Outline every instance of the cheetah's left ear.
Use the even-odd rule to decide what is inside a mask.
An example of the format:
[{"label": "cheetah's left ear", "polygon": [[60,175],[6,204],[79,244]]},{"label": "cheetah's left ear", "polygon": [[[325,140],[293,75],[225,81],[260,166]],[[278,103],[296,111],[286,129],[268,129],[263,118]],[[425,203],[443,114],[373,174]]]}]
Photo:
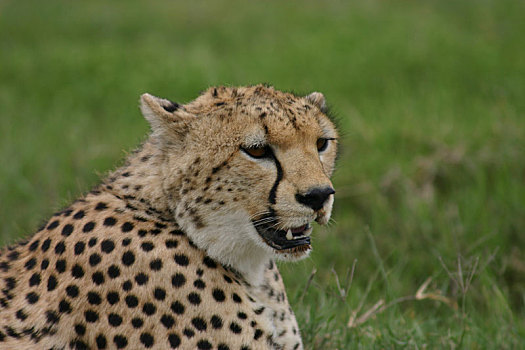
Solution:
[{"label": "cheetah's left ear", "polygon": [[141,95],[140,104],[140,108],[145,118],[149,123],[154,134],[157,135],[167,135],[176,136],[186,134],[188,124],[195,118],[195,116],[185,111],[183,107],[178,104],[168,100],[156,97],[147,93]]},{"label": "cheetah's left ear", "polygon": [[321,112],[325,113],[327,109],[326,102],[325,98],[323,94],[319,92],[314,92],[305,97],[307,101],[315,105],[319,108]]}]

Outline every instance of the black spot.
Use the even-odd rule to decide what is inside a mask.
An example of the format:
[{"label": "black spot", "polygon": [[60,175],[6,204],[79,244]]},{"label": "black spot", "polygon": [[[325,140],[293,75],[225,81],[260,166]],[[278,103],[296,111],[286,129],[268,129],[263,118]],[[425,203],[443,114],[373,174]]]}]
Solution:
[{"label": "black spot", "polygon": [[82,210],[78,210],[80,211],[76,212],[74,216],[72,217],[77,220],[81,219],[85,216],[85,212]]},{"label": "black spot", "polygon": [[62,299],[59,304],[59,312],[64,313],[71,313],[72,310],[70,304],[66,300]]},{"label": "black spot", "polygon": [[29,249],[31,251],[35,251],[38,247],[40,241],[38,240],[36,240],[30,244]]},{"label": "black spot", "polygon": [[149,316],[153,315],[156,311],[156,307],[151,303],[145,303],[143,306],[143,310],[142,310],[145,314]]},{"label": "black spot", "polygon": [[74,228],[73,225],[69,224],[68,224],[64,226],[61,233],[62,235],[67,237],[68,236],[72,233]]},{"label": "black spot", "polygon": [[119,277],[120,275],[120,270],[118,266],[116,265],[111,265],[108,269],[108,276],[113,279]]},{"label": "black spot", "polygon": [[119,295],[117,292],[109,292],[107,295],[107,299],[108,303],[112,305],[116,304],[120,300]]},{"label": "black spot", "polygon": [[89,304],[94,305],[100,305],[102,301],[101,297],[100,296],[97,292],[88,292],[87,297]]},{"label": "black spot", "polygon": [[36,264],[36,259],[34,258],[32,258],[28,260],[25,264],[25,266],[24,264],[26,270],[30,270],[34,268]]},{"label": "black spot", "polygon": [[137,307],[138,303],[138,299],[136,296],[132,295],[128,295],[127,297],[126,295],[125,301],[127,305],[129,308],[133,308]]},{"label": "black spot", "polygon": [[146,274],[142,273],[140,273],[135,276],[135,281],[136,281],[138,285],[143,285],[147,283],[149,279],[149,278]]},{"label": "black spot", "polygon": [[94,253],[90,255],[89,259],[89,263],[91,266],[95,266],[99,264],[101,261],[101,256],[99,254],[95,253]]},{"label": "black spot", "polygon": [[162,266],[162,260],[160,259],[155,259],[150,262],[150,269],[156,271],[157,271],[161,270]]},{"label": "black spot", "polygon": [[62,259],[56,262],[55,267],[57,271],[57,272],[61,273],[65,272],[66,268],[66,261]]},{"label": "black spot", "polygon": [[206,285],[201,279],[198,279],[194,281],[193,285],[197,288],[202,290],[203,289],[207,286]]},{"label": "black spot", "polygon": [[240,334],[242,331],[242,329],[237,323],[233,322],[230,325],[230,329],[233,333],[238,334]]},{"label": "black spot", "polygon": [[189,260],[187,256],[183,254],[175,254],[174,257],[175,262],[180,265],[182,266],[186,266],[189,264]]},{"label": "black spot", "polygon": [[128,177],[131,176],[131,173],[129,172],[126,172],[122,173],[123,178],[124,177]]},{"label": "black spot", "polygon": [[72,269],[71,271],[72,276],[77,279],[81,278],[84,276],[84,272],[81,266],[77,264],[75,264]]},{"label": "black spot", "polygon": [[183,304],[178,301],[176,301],[171,304],[171,309],[175,314],[179,314],[180,315],[184,314],[185,310],[185,308]]},{"label": "black spot", "polygon": [[101,242],[101,251],[108,254],[112,252],[115,246],[114,242],[112,240],[106,239]]},{"label": "black spot", "polygon": [[230,349],[227,345],[223,344],[219,344],[218,346],[218,350],[230,350]]},{"label": "black spot", "polygon": [[256,329],[254,335],[254,340],[258,340],[263,334],[263,331],[259,329]]},{"label": "black spot", "polygon": [[114,313],[110,313],[108,316],[108,322],[111,326],[116,327],[118,327],[122,322],[122,317],[119,315]]},{"label": "black spot", "polygon": [[85,326],[81,324],[75,324],[74,328],[76,333],[76,334],[81,336],[85,334],[86,330]]},{"label": "black spot", "polygon": [[89,247],[91,247],[95,246],[97,242],[97,238],[91,238],[88,243]]},{"label": "black spot", "polygon": [[215,107],[216,106],[218,107],[223,105],[226,103],[224,102],[219,102],[215,103]]},{"label": "black spot", "polygon": [[58,256],[59,255],[63,254],[66,248],[65,246],[65,242],[64,241],[60,241],[55,247],[55,252]]},{"label": "black spot", "polygon": [[199,305],[201,302],[201,298],[199,294],[197,293],[191,292],[187,297],[189,302],[194,305]]},{"label": "black spot", "polygon": [[47,268],[49,265],[49,260],[47,259],[43,259],[41,263],[41,269],[43,270],[47,269]]},{"label": "black spot", "polygon": [[232,297],[233,301],[237,303],[241,303],[242,301],[242,300],[239,296],[238,294],[234,293],[233,293]]},{"label": "black spot", "polygon": [[164,289],[156,287],[154,291],[154,295],[155,299],[159,300],[161,301],[165,299],[166,295],[166,291]]},{"label": "black spot", "polygon": [[180,337],[177,334],[171,333],[168,336],[168,340],[172,349],[178,348],[181,342],[181,341]]},{"label": "black spot", "polygon": [[85,248],[85,243],[81,241],[80,241],[76,243],[74,247],[74,251],[75,255],[79,255],[83,253]]},{"label": "black spot", "polygon": [[47,310],[46,313],[46,322],[54,324],[58,323],[60,319],[60,317],[56,312],[49,310]]},{"label": "black spot", "polygon": [[51,242],[51,238],[50,240],[49,238],[45,240],[42,245],[41,248],[42,251],[45,252],[49,249]]},{"label": "black spot", "polygon": [[183,236],[185,235],[183,231],[181,230],[173,230],[169,232],[171,233],[169,234],[179,236]]},{"label": "black spot", "polygon": [[204,339],[202,340],[200,340],[197,344],[199,350],[210,350],[212,347],[211,343]]},{"label": "black spot", "polygon": [[124,291],[128,291],[132,289],[132,285],[133,286],[131,281],[129,280],[125,281],[122,285],[122,287]]},{"label": "black spot", "polygon": [[47,229],[50,230],[54,229],[54,228],[58,227],[59,223],[59,222],[60,221],[56,220],[52,222],[48,225]]},{"label": "black spot", "polygon": [[152,347],[154,343],[154,339],[152,335],[148,333],[142,333],[140,336],[140,340],[142,344],[144,344],[145,347],[148,348]]},{"label": "black spot", "polygon": [[204,272],[203,270],[199,268],[199,269],[196,270],[196,273],[197,275],[202,277]]},{"label": "black spot", "polygon": [[40,284],[41,280],[40,274],[38,273],[34,273],[29,280],[29,286],[36,286]]},{"label": "black spot", "polygon": [[92,280],[96,285],[100,285],[104,283],[105,279],[103,273],[99,271],[98,271],[92,274]]},{"label": "black spot", "polygon": [[142,327],[144,322],[143,321],[142,319],[138,318],[133,318],[131,322],[134,328],[138,328]]},{"label": "black spot", "polygon": [[212,294],[214,298],[217,302],[223,302],[225,300],[225,296],[224,292],[220,289],[217,289],[217,288],[213,290]]},{"label": "black spot", "polygon": [[188,338],[192,338],[195,334],[195,333],[192,329],[186,328],[183,330],[183,334]]},{"label": "black spot", "polygon": [[126,251],[122,256],[122,263],[127,266],[131,266],[135,261],[135,257],[133,253],[130,251]]},{"label": "black spot", "polygon": [[0,264],[0,268],[5,272],[7,272],[10,268],[10,266],[8,262],[4,261],[3,260]]},{"label": "black spot", "polygon": [[31,292],[26,294],[26,299],[29,304],[35,304],[39,299],[39,295],[34,292]]},{"label": "black spot", "polygon": [[131,243],[131,239],[129,238],[127,238],[123,240],[122,243],[123,246],[127,246]]},{"label": "black spot", "polygon": [[229,276],[225,275],[223,275],[224,279],[226,282],[231,284],[233,282],[231,278]]},{"label": "black spot", "polygon": [[122,232],[126,233],[127,232],[131,232],[129,231],[133,230],[134,226],[133,224],[129,222],[125,222],[121,227]]},{"label": "black spot", "polygon": [[154,245],[150,242],[143,242],[141,245],[142,250],[146,252],[148,252],[154,249]]},{"label": "black spot", "polygon": [[208,267],[211,268],[217,268],[217,264],[214,260],[207,256],[203,259],[204,264]]},{"label": "black spot", "polygon": [[47,285],[47,289],[48,291],[52,291],[56,288],[57,284],[57,280],[55,276],[54,275],[50,275],[48,281]]},{"label": "black spot", "polygon": [[243,320],[247,319],[247,314],[243,312],[238,312],[237,315],[238,318]]},{"label": "black spot", "polygon": [[16,314],[16,318],[22,321],[26,320],[27,318],[27,314],[21,309],[19,310],[17,310]]},{"label": "black spot", "polygon": [[70,285],[66,287],[66,292],[68,296],[72,298],[76,298],[78,295],[79,294],[79,290],[77,286],[75,285]]},{"label": "black spot", "polygon": [[210,320],[213,328],[218,329],[222,328],[223,324],[223,322],[221,317],[217,315],[213,315]]},{"label": "black spot", "polygon": [[171,240],[166,240],[165,244],[166,246],[166,248],[171,249],[176,248],[178,246],[178,242],[177,240],[173,240],[169,239]]},{"label": "black spot", "polygon": [[121,335],[116,335],[113,339],[114,342],[118,349],[121,349],[127,346],[128,344],[127,338]]},{"label": "black spot", "polygon": [[175,323],[175,321],[173,317],[169,315],[164,314],[161,318],[161,322],[164,326],[165,328],[170,329]]},{"label": "black spot", "polygon": [[172,276],[172,285],[177,288],[178,288],[184,285],[186,281],[186,279],[184,275],[180,273],[177,273]]},{"label": "black spot", "polygon": [[116,224],[117,220],[113,217],[109,217],[105,218],[105,219],[103,223],[104,226],[114,226]]},{"label": "black spot", "polygon": [[196,317],[191,320],[192,324],[196,329],[200,331],[204,331],[207,329],[207,325],[205,320],[199,317]]},{"label": "black spot", "polygon": [[100,334],[96,337],[96,342],[98,349],[106,349],[107,343],[106,337],[104,335]]},{"label": "black spot", "polygon": [[143,237],[147,235],[147,231],[142,229],[140,229],[137,234],[141,237]]},{"label": "black spot", "polygon": [[104,210],[108,208],[106,204],[107,203],[100,202],[96,205],[95,210],[99,211]]},{"label": "black spot", "polygon": [[85,233],[91,232],[94,228],[95,226],[95,222],[91,222],[93,221],[86,223],[83,227],[82,231]]}]

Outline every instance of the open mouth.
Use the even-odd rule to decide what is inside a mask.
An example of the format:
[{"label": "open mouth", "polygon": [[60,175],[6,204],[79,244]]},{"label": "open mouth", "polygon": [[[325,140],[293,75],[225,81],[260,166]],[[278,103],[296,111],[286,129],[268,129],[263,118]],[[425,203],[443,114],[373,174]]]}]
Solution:
[{"label": "open mouth", "polygon": [[295,252],[300,251],[305,251],[311,249],[310,235],[313,229],[309,223],[302,226],[279,230],[273,228],[268,225],[255,226],[257,231],[267,244],[278,251],[291,250]]}]

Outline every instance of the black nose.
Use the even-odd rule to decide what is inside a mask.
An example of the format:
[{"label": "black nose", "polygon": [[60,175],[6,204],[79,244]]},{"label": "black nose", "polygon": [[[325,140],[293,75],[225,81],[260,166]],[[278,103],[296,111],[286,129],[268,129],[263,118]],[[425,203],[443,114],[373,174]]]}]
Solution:
[{"label": "black nose", "polygon": [[304,194],[296,194],[296,200],[300,203],[305,205],[311,208],[316,211],[322,208],[324,204],[330,195],[335,193],[335,190],[331,187],[319,187],[313,188],[309,190]]}]

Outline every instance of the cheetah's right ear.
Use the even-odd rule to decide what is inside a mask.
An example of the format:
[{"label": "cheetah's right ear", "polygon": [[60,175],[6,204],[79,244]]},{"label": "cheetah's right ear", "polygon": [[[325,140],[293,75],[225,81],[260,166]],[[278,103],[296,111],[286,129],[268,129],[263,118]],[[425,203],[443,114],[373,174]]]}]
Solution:
[{"label": "cheetah's right ear", "polygon": [[188,125],[195,117],[195,116],[185,111],[183,107],[178,104],[168,100],[156,97],[145,92],[140,99],[140,108],[143,115],[150,125],[154,135],[178,136],[186,133]]}]

